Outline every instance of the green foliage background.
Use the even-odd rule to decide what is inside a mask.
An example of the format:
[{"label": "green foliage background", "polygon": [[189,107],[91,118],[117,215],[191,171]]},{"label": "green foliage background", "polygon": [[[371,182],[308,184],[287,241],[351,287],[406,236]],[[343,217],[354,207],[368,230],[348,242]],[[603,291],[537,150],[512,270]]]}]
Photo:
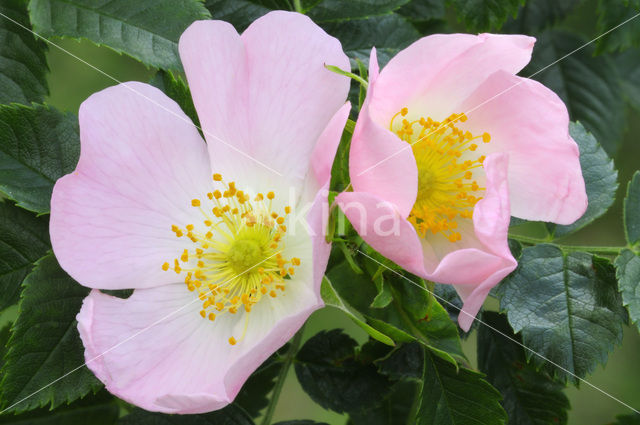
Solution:
[{"label": "green foliage background", "polygon": [[[416,37],[416,28],[426,32],[437,32],[445,22],[453,30],[466,31],[458,19],[465,14],[469,3],[476,3],[483,7],[492,1],[473,0],[469,2],[454,0],[451,7],[441,10],[403,7],[393,15],[384,15],[369,22],[343,23],[335,19],[335,12],[319,10],[313,12],[312,17],[330,29],[343,25],[355,36],[342,41],[347,53],[351,57],[366,58],[369,44],[378,45],[382,61],[392,56],[395,50],[384,43],[396,46]],[[625,234],[621,222],[626,184],[640,165],[640,112],[620,105],[620,110],[604,112],[613,114],[607,125],[595,124],[591,131],[598,134],[598,140],[614,158],[620,184],[617,190],[615,202],[608,212],[587,228],[580,230],[562,241],[567,244],[606,245],[618,246],[625,244]],[[60,110],[76,113],[81,102],[94,92],[116,83],[112,80],[57,48],[51,46],[46,55],[51,72],[47,76],[50,94],[44,99],[46,103]],[[623,328],[624,340],[609,356],[606,368],[599,366],[585,379],[635,407],[640,406],[640,380],[637,371],[638,356],[640,352],[640,334],[633,324]],[[54,39],[60,46],[120,81],[149,81],[156,75],[156,71],[127,56],[122,56],[105,47],[98,47],[88,41]],[[559,10],[558,25],[560,29],[582,34],[589,39],[622,20],[626,15],[617,8],[624,1],[586,0],[565,19]],[[582,383],[579,388],[570,386],[565,391],[571,405],[567,423],[571,425],[611,423],[616,415],[630,413],[621,405]],[[274,417],[278,420],[305,418],[336,424],[343,424],[347,416],[325,410],[310,399],[300,386],[291,368]],[[367,341],[368,335],[345,316],[332,309],[325,309],[314,314],[305,328],[303,341],[323,330],[342,328],[361,345]],[[617,36],[598,45],[596,50],[612,52],[622,47],[639,44],[632,34]],[[509,18],[503,32],[536,32],[535,21],[529,16],[530,21],[521,15],[517,19]],[[477,370],[478,362],[476,351],[478,333],[474,332],[469,338],[462,341],[462,348],[472,366]],[[486,29],[487,23],[492,24],[494,16],[474,16],[470,23],[473,28]],[[240,1],[257,17],[270,9],[256,2]],[[544,231],[538,223],[524,225],[522,232],[528,235],[541,235]],[[0,329],[17,315],[15,307],[4,311],[0,317]],[[95,416],[104,418],[108,414],[113,415],[116,407],[106,401],[98,405],[104,414]],[[229,9],[233,0],[207,0],[207,6],[215,5]],[[396,29],[392,35],[375,40],[384,24]],[[509,4],[504,15],[509,16],[521,6],[518,0],[504,1]],[[553,88],[553,70],[549,69],[549,77],[543,75],[540,79]],[[549,63],[542,58],[529,67],[532,72]],[[163,60],[170,61],[167,57],[148,59],[151,64],[164,64]],[[487,304],[487,310],[498,310],[497,302],[491,299]],[[433,16],[421,15],[425,10],[436,13],[440,21],[432,21]],[[408,27],[404,23],[408,17],[415,21],[414,26]],[[603,13],[605,2],[615,10]],[[632,89],[618,95],[634,95]],[[101,392],[94,397],[107,399]],[[435,4],[439,2],[426,0],[425,4]],[[559,0],[569,5],[573,0]],[[303,5],[309,6],[313,1],[304,1]],[[628,78],[635,77],[631,68]],[[615,60],[626,60],[624,54]],[[605,71],[609,64],[600,64]],[[171,28],[173,32],[179,34],[179,29]],[[145,58],[144,50],[139,57]],[[43,92],[36,86],[34,91]]]}]

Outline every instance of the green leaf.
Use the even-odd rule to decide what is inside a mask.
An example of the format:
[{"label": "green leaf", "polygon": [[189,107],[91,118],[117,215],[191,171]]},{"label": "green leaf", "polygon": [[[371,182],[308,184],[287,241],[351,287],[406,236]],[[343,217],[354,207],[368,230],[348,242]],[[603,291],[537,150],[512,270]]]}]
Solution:
[{"label": "green leaf", "polygon": [[[350,413],[348,425],[393,425],[414,423],[407,420],[411,417],[411,411],[416,395],[416,388],[418,385],[416,382],[402,381],[394,385],[390,394],[378,404],[370,407],[363,411]],[[422,363],[419,368],[422,369]]]},{"label": "green leaf", "polygon": [[565,17],[581,0],[527,0],[525,4],[518,13],[517,18],[508,20],[503,28],[503,32],[508,33],[527,34],[531,34],[553,25]]},{"label": "green leaf", "polygon": [[[62,404],[75,400],[99,389],[102,385],[84,365],[84,349],[77,330],[76,316],[89,289],[81,286],[72,279],[61,269],[53,255],[48,255],[39,261],[35,269],[24,281],[18,316],[12,328],[10,347],[5,357],[5,363],[2,369],[3,378],[0,386],[2,407],[14,413],[45,406],[50,404],[52,409]],[[75,368],[80,368],[62,379],[57,380]]]},{"label": "green leaf", "polygon": [[368,325],[365,321],[361,319],[355,311],[343,301],[335,290],[331,282],[326,275],[323,279],[321,289],[321,295],[325,304],[339,309],[349,316],[353,321],[370,335],[370,336],[383,343],[391,346],[395,345],[394,341],[390,337]]},{"label": "green leaf", "polygon": [[618,185],[617,178],[618,174],[614,167],[614,163],[592,135],[586,131],[580,122],[570,124],[570,134],[578,145],[580,152],[580,162],[588,199],[588,206],[584,215],[575,222],[569,225],[557,225],[549,224],[548,227],[556,237],[564,236],[586,226],[605,213],[613,203]]},{"label": "green leaf", "polygon": [[173,73],[165,71],[159,71],[154,77],[151,84],[163,91],[167,96],[174,100],[191,120],[195,126],[200,127],[200,123],[197,114],[191,95],[190,90],[186,82],[179,76],[174,76]]},{"label": "green leaf", "polygon": [[625,128],[624,105],[617,68],[608,56],[593,57],[593,45],[584,46],[588,40],[572,33],[552,30],[538,35],[531,62],[520,75],[529,76],[536,73],[533,77],[554,91],[566,104],[572,121],[581,121],[588,131],[592,132],[597,140],[609,154],[614,154],[621,139],[623,130]]},{"label": "green leaf", "polygon": [[124,53],[148,65],[163,69],[176,70],[182,69],[178,53],[178,40],[183,31],[194,21],[209,18],[210,15],[200,0],[144,0],[140,1],[120,0],[97,1],[93,0],[30,0],[29,9],[34,31],[45,37],[62,36],[89,40],[99,45],[105,45],[120,53]]},{"label": "green leaf", "polygon": [[[640,5],[630,4],[629,0],[598,0],[597,13],[598,18],[596,30],[597,34],[602,34],[616,27],[616,29],[603,36],[598,39],[597,49],[597,53],[621,51],[631,47],[640,45],[640,24],[639,17],[635,17],[640,11]],[[629,19],[633,19],[632,20],[620,26],[618,26]]]},{"label": "green leaf", "polygon": [[52,411],[47,408],[42,408],[18,415],[4,415],[0,416],[0,424],[7,425],[83,425],[87,424],[96,425],[111,425],[115,424],[119,416],[120,409],[114,397],[106,391],[102,390],[97,394],[87,396],[80,400],[65,406],[60,407]]},{"label": "green leaf", "polygon": [[154,412],[150,412],[137,408],[127,415],[121,418],[117,423],[119,425],[255,425],[250,416],[241,408],[234,404],[231,404],[223,409],[205,414],[177,415],[170,415]]},{"label": "green leaf", "polygon": [[295,365],[296,374],[302,387],[312,399],[323,407],[340,413],[360,410],[365,406],[371,406],[381,401],[390,389],[391,383],[388,378],[378,373],[376,366],[372,363],[363,361],[356,353],[357,342],[339,329],[328,331],[322,331],[311,338],[306,342],[297,354]]},{"label": "green leaf", "polygon": [[422,373],[424,362],[424,349],[419,343],[415,342],[414,343],[402,344],[395,349],[386,357],[377,361],[378,367],[381,373],[389,376],[394,379],[403,379],[418,380],[422,378]]},{"label": "green leaf", "polygon": [[626,101],[634,108],[638,111],[640,111],[640,68],[637,63],[640,63],[640,49],[628,49],[625,52],[614,57],[614,62],[617,67],[623,94]]},{"label": "green leaf", "polygon": [[[205,5],[212,15],[212,19],[223,20],[234,25],[237,31],[241,32],[245,30],[253,21],[271,11],[277,1],[243,0],[206,0]],[[283,3],[280,8],[285,9],[289,9]]]},{"label": "green leaf", "polygon": [[483,379],[483,375],[465,368],[456,369],[453,365],[433,355],[429,351],[425,351],[422,385],[418,397],[419,405],[416,418],[416,425],[468,425],[471,417],[475,425],[496,425],[505,424],[507,417],[499,402],[501,397],[499,392]]},{"label": "green leaf", "polygon": [[[501,285],[502,298],[500,304],[501,309],[507,311],[509,321],[515,332],[521,332],[524,345],[554,363],[556,367],[545,365],[557,376],[577,382],[576,376],[581,378],[594,369],[598,363],[605,364],[610,350],[622,340],[622,325],[624,316],[612,266],[607,260],[580,252],[566,253],[555,245],[542,244],[524,249],[517,268]],[[537,365],[546,363],[540,358],[527,350],[527,357]]]},{"label": "green leaf", "polygon": [[636,324],[640,331],[640,257],[630,250],[624,249],[615,260],[616,272],[616,276],[618,280],[618,286],[621,293],[623,305],[627,308],[631,322]]},{"label": "green leaf", "polygon": [[617,421],[615,424],[610,424],[613,425],[640,425],[640,414],[631,414],[633,415],[618,416],[616,417]]},{"label": "green leaf", "polygon": [[515,17],[518,12],[520,5],[524,4],[524,0],[447,0],[448,4],[453,7],[460,22],[463,22],[468,32],[476,32],[500,29],[510,15]]},{"label": "green leaf", "polygon": [[75,168],[79,155],[80,146],[79,142],[77,118],[71,113],[64,114],[48,106],[36,105],[29,107],[15,104],[13,105],[0,105],[0,191],[5,193],[9,198],[16,201],[18,206],[39,213],[49,213],[50,198],[55,181]]},{"label": "green leaf", "polygon": [[624,221],[625,233],[627,241],[630,245],[637,245],[640,241],[640,171],[636,171],[633,176],[628,185],[626,195],[624,199]]},{"label": "green leaf", "polygon": [[377,294],[376,288],[370,277],[365,274],[361,275],[354,273],[346,262],[333,267],[327,274],[337,294],[356,310],[362,314],[373,327],[388,335],[398,342],[418,341],[455,363],[454,357],[464,359],[459,337],[457,327],[451,320],[447,312],[418,281],[398,276],[391,272],[385,274],[388,283],[393,287],[394,301],[385,308],[371,308],[370,306]]},{"label": "green leaf", "polygon": [[[419,38],[420,34],[408,20],[396,14],[378,16],[339,23],[326,23],[322,25],[325,31],[339,39],[346,54],[352,59],[358,59],[368,65],[371,48],[375,45],[380,66],[384,66],[392,56]],[[356,63],[352,60],[352,67],[356,68]]]},{"label": "green leaf", "polygon": [[284,421],[275,423],[274,425],[327,425],[329,424],[317,422],[310,420],[290,420],[288,421]]},{"label": "green leaf", "polygon": [[350,183],[349,168],[349,153],[353,128],[349,129],[348,125],[344,130],[334,159],[331,171],[330,190],[336,192],[341,192],[345,190]]},{"label": "green leaf", "polygon": [[412,21],[423,21],[440,20],[445,18],[445,13],[444,0],[423,0],[417,1],[413,0],[408,3],[397,10],[397,13]]},{"label": "green leaf", "polygon": [[344,0],[309,0],[305,3],[312,3],[312,7],[307,9],[303,6],[307,15],[315,22],[319,23],[330,22],[338,22],[366,18],[378,15],[385,15],[393,11],[410,2],[407,0],[350,0],[346,6]]},{"label": "green leaf", "polygon": [[[281,369],[282,364],[278,360],[279,354],[277,353],[267,359],[247,380],[233,402],[245,410],[251,417],[255,417],[259,416],[262,410],[268,406],[270,399],[267,397],[275,385],[275,381]],[[279,352],[286,352],[289,346],[287,345],[279,350]]]},{"label": "green leaf", "polygon": [[0,261],[0,311],[18,302],[21,288],[22,281],[31,270],[34,262],[46,254],[50,247],[48,224],[48,219],[44,217],[37,217],[27,211],[16,207],[7,201],[0,202],[0,257],[3,261]]},{"label": "green leaf", "polygon": [[[47,49],[44,42],[36,39],[34,35],[27,30],[3,16],[0,16],[0,103],[5,104],[13,102],[27,104],[34,102],[42,102],[48,93],[48,86],[46,78],[48,68],[45,54]],[[30,24],[27,9],[22,0],[5,0],[0,3],[0,13],[17,22],[26,28],[30,28]]]},{"label": "green leaf", "polygon": [[527,363],[524,349],[516,341],[520,342],[519,337],[515,335],[504,316],[494,312],[483,312],[482,319],[485,325],[479,328],[478,337],[478,366],[481,371],[487,374],[487,379],[503,396],[502,404],[508,415],[510,425],[546,425],[551,424],[562,425],[567,423],[567,411],[570,407],[569,401],[563,392],[564,385],[554,381],[547,373],[538,370],[531,364]]}]

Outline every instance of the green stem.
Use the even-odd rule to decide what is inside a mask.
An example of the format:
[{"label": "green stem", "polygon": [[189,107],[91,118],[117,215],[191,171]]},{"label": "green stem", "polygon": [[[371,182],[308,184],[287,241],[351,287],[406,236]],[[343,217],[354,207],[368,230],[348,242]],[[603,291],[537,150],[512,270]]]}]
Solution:
[{"label": "green stem", "polygon": [[288,350],[284,357],[282,366],[272,393],[271,399],[264,417],[261,423],[263,425],[270,425],[272,420],[273,415],[285,382],[288,372],[301,344],[304,324],[298,331],[292,339]]},{"label": "green stem", "polygon": [[301,4],[301,0],[294,0],[294,10],[299,13],[304,13],[304,11]]},{"label": "green stem", "polygon": [[[617,255],[624,249],[628,247],[624,246],[589,246],[567,245],[554,243],[564,251],[568,252],[579,251],[583,251],[592,253],[609,254]],[[552,243],[552,240],[539,238],[528,237],[526,236],[509,234],[509,238],[530,245],[542,243]]]}]

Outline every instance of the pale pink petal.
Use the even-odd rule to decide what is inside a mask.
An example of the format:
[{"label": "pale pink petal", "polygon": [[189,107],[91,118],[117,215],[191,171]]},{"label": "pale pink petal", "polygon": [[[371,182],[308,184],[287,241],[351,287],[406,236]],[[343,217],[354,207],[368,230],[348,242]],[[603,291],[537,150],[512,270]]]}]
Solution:
[{"label": "pale pink petal", "polygon": [[421,275],[425,275],[420,242],[418,236],[412,225],[402,216],[398,213],[394,205],[379,198],[369,193],[361,192],[343,192],[335,198],[337,203],[361,237],[370,245],[381,254],[412,273]]},{"label": "pale pink petal", "polygon": [[[468,330],[474,318],[492,287],[496,285],[518,265],[509,250],[507,237],[510,217],[509,206],[509,196],[507,182],[507,154],[492,154],[483,162],[486,175],[486,191],[484,197],[475,205],[473,219],[473,229],[475,236],[469,232],[462,232],[462,241],[456,243],[440,242],[450,251],[436,264],[432,263],[434,256],[426,255],[430,252],[427,241],[422,243],[425,254],[425,266],[427,273],[422,277],[439,283],[454,284],[464,303],[463,308],[458,320],[463,330]],[[439,252],[442,256],[442,246]],[[458,244],[464,247],[459,249]]]},{"label": "pale pink petal", "polygon": [[348,79],[327,70],[323,65],[330,64],[348,70],[350,66],[338,40],[328,35],[307,17],[297,13],[277,11],[258,18],[240,37],[229,24],[217,21],[202,21],[193,23],[181,37],[179,47],[186,74],[209,148],[213,169],[257,191],[286,185],[301,186],[309,166],[311,154],[318,139],[335,113],[344,105],[350,83]]},{"label": "pale pink petal", "polygon": [[569,225],[583,214],[587,205],[585,186],[581,171],[578,147],[568,134],[569,117],[566,107],[556,94],[538,82],[514,76],[501,70],[489,77],[458,109],[468,112],[468,121],[463,125],[475,134],[487,132],[491,135],[491,142],[481,147],[487,152],[505,152],[509,154],[509,184],[512,215],[525,219],[548,221]]},{"label": "pale pink petal", "polygon": [[146,84],[132,82],[109,88],[93,95],[81,105],[79,114],[81,147],[81,155],[76,171],[58,180],[54,188],[51,203],[50,233],[54,252],[61,265],[72,277],[85,286],[108,289],[143,288],[175,282],[177,277],[161,270],[162,263],[174,259],[181,245],[171,230],[171,224],[183,226],[195,219],[191,199],[205,195],[211,177],[205,144],[197,130],[176,103],[157,89]]},{"label": "pale pink petal", "polygon": [[[356,192],[367,192],[393,204],[403,218],[407,217],[415,202],[417,194],[418,174],[415,158],[409,144],[401,140],[390,130],[379,125],[371,119],[369,105],[377,88],[375,79],[370,79],[367,96],[359,115],[351,142],[349,162],[351,183]],[[375,51],[372,51],[372,56],[370,64],[375,63]]]},{"label": "pale pink petal", "polygon": [[452,110],[459,100],[465,98],[486,78],[497,70],[502,70],[514,74],[518,72],[529,62],[535,39],[531,37],[516,35],[481,34],[477,36],[466,34],[437,34],[420,39],[396,55],[382,70],[377,81],[377,87],[371,99],[371,114],[374,121],[383,126],[388,126],[391,117],[403,107],[408,107],[410,111],[416,110],[418,116],[426,114],[436,120],[440,120],[455,112],[465,112]]},{"label": "pale pink petal", "polygon": [[343,107],[339,109],[329,122],[327,126],[321,134],[314,148],[311,163],[317,183],[321,187],[328,183],[331,177],[331,170],[336,152],[351,109],[351,105],[348,101]]},{"label": "pale pink petal", "polygon": [[[310,265],[303,274],[291,280],[285,293],[275,298],[265,297],[253,308],[246,326],[246,331],[241,338],[245,325],[245,315],[241,313],[220,315],[212,322],[199,316],[200,302],[195,294],[188,291],[183,283],[148,289],[137,289],[129,299],[119,299],[94,290],[85,300],[78,316],[78,328],[84,345],[87,365],[114,395],[147,410],[168,413],[201,413],[221,408],[233,400],[250,374],[270,355],[289,340],[311,313],[322,305],[318,295],[312,291]],[[230,335],[239,340],[233,347],[228,342]]]}]

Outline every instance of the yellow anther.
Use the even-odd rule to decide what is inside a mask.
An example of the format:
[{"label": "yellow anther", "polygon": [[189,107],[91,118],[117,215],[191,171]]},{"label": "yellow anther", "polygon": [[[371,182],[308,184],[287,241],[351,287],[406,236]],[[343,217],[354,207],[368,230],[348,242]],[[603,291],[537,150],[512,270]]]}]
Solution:
[{"label": "yellow anther", "polygon": [[200,314],[203,318],[206,317],[206,311],[204,310],[202,310],[201,309]]},{"label": "yellow anther", "polygon": [[482,138],[484,143],[489,143],[491,141],[491,137],[490,134],[485,132],[484,134],[483,132]]},{"label": "yellow anther", "polygon": [[213,313],[209,313],[208,317],[210,321],[214,321],[216,317],[217,316]]},{"label": "yellow anther", "polygon": [[234,337],[230,337],[228,341],[230,345],[235,345],[237,342],[235,338]]},{"label": "yellow anther", "polygon": [[294,256],[291,260],[291,263],[295,266],[299,266],[301,264],[301,260],[299,258],[295,257]]},{"label": "yellow anther", "polygon": [[170,265],[168,264],[170,263],[164,262],[162,266],[162,270],[165,271],[169,270]]},{"label": "yellow anther", "polygon": [[268,192],[267,194],[267,198],[271,200],[275,198],[275,196],[274,192]]},{"label": "yellow anther", "polygon": [[285,206],[285,208],[284,209],[286,214],[289,214],[291,211],[291,207],[289,206]]},{"label": "yellow anther", "polygon": [[221,194],[220,190],[216,190],[213,192],[213,196],[217,199],[220,199],[222,196],[222,192]]},{"label": "yellow anther", "polygon": [[189,231],[193,231],[194,229],[194,225],[192,224],[188,224],[186,227],[187,230]]},{"label": "yellow anther", "polygon": [[184,262],[188,262],[189,259],[188,250],[186,249],[185,248],[181,256],[181,260]]},{"label": "yellow anther", "polygon": [[406,116],[408,113],[408,109],[409,108],[405,107],[403,108],[402,108],[400,113],[401,113],[402,116]]},{"label": "yellow anther", "polygon": [[192,206],[197,207],[199,207],[201,204],[199,199],[193,199],[191,202]]},{"label": "yellow anther", "polygon": [[214,174],[213,175],[213,180],[216,181],[222,181],[222,175],[217,173],[216,173]]},{"label": "yellow anther", "polygon": [[277,296],[277,292],[276,294],[275,290],[271,290],[269,293],[270,296],[274,298]]}]

